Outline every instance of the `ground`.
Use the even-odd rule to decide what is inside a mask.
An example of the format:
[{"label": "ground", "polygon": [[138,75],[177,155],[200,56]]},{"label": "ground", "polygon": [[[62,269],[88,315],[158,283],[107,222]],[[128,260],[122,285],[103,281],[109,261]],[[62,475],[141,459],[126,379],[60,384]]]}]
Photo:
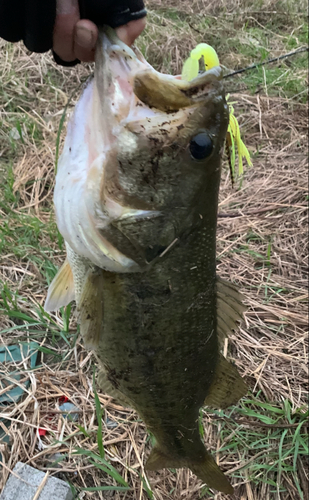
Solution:
[{"label": "ground", "polygon": [[[89,64],[67,69],[56,66],[49,54],[31,55],[21,44],[10,45],[2,41],[0,57],[1,88],[0,171],[1,182],[0,195],[0,345],[9,345],[34,339],[40,346],[36,368],[30,369],[27,358],[17,365],[23,372],[20,384],[25,390],[24,398],[1,408],[0,425],[10,442],[0,444],[1,461],[0,491],[14,465],[19,460],[69,481],[77,498],[152,499],[160,500],[209,498],[219,500],[225,497],[208,489],[187,470],[168,470],[146,474],[143,465],[150,449],[150,437],[136,414],[119,406],[112,399],[96,390],[93,380],[95,361],[92,354],[84,350],[73,313],[74,306],[53,314],[44,313],[43,306],[48,286],[65,256],[63,242],[55,225],[52,202],[55,168],[65,133],[65,122],[81,92],[81,84],[93,69]],[[225,79],[225,83],[246,144],[252,155],[253,164],[232,188],[226,159],[224,163],[220,197],[218,239],[218,274],[240,285],[248,308],[240,328],[225,343],[224,354],[235,363],[249,386],[248,395],[227,411],[201,410],[201,430],[207,445],[235,486],[235,498],[243,500],[308,500],[307,339],[307,129],[307,53],[299,54]],[[226,73],[306,47],[305,1],[299,0],[206,1],[202,0],[149,0],[148,27],[138,43],[148,60],[157,70],[178,74],[191,49],[202,41],[214,45]],[[77,406],[77,420],[63,418],[59,409],[64,397]],[[2,384],[5,371],[13,368],[2,365]]]}]

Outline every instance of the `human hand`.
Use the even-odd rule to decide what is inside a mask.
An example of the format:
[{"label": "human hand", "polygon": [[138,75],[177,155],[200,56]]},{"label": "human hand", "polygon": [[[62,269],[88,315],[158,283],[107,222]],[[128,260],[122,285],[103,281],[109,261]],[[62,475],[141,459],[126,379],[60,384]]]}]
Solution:
[{"label": "human hand", "polygon": [[[81,19],[78,0],[57,0],[57,5],[56,16],[53,35],[53,50],[56,55],[64,61],[69,62],[78,59],[85,62],[89,62],[94,60],[95,47],[98,35],[98,28],[93,22],[87,19]],[[137,37],[141,34],[146,24],[146,19],[143,17],[116,28],[117,35],[122,41],[128,45],[132,45]]]}]

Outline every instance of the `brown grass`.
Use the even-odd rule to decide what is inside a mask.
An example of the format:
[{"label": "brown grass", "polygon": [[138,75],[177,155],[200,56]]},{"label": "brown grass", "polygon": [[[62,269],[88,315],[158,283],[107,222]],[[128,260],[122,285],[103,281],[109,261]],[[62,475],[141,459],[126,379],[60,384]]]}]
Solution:
[{"label": "brown grass", "polygon": [[[246,171],[241,188],[232,189],[226,168],[223,173],[219,211],[218,246],[218,273],[241,286],[248,307],[243,325],[225,344],[225,351],[238,367],[254,394],[260,389],[259,399],[277,403],[288,398],[294,410],[307,402],[307,298],[307,106],[285,98],[267,96],[267,84],[262,91],[252,96],[245,90],[230,97],[238,101],[235,110],[245,133],[245,141],[253,156],[254,166]],[[66,356],[60,361],[42,352],[40,367],[24,375],[30,379],[30,387],[22,401],[3,408],[0,416],[10,438],[10,444],[0,444],[3,465],[0,489],[6,482],[9,472],[19,460],[71,482],[78,488],[114,483],[109,477],[91,465],[88,460],[72,453],[78,447],[97,452],[96,432],[97,427],[92,380],[93,355],[85,351],[79,337],[74,348],[69,349],[63,342],[55,347],[48,331],[40,337],[40,345],[61,355],[66,348]],[[80,66],[72,70],[57,67],[48,55],[29,54],[20,44],[12,46],[2,43],[0,67],[2,84],[5,91],[1,96],[1,118],[4,126],[0,132],[1,170],[4,179],[9,163],[13,161],[15,178],[14,189],[19,195],[19,206],[13,210],[19,214],[33,213],[43,222],[49,221],[54,178],[55,146],[60,118],[71,93],[89,73],[89,66]],[[150,448],[144,426],[133,411],[121,408],[109,397],[99,394],[106,416],[118,425],[113,430],[104,423],[104,444],[106,456],[133,488],[128,493],[110,492],[88,492],[78,498],[142,500],[148,498],[141,485],[140,473],[146,478],[143,465]],[[151,14],[146,35],[147,57],[156,67],[180,72],[183,59],[202,36],[193,29],[174,35],[175,22],[163,17],[162,44],[158,49],[156,16],[161,16],[161,9],[174,5],[186,15],[207,13],[219,17],[223,5],[225,17],[251,10],[251,2],[212,2],[201,0],[189,2],[150,0],[148,4]],[[238,500],[295,500],[300,497],[288,476],[282,478],[287,493],[271,493],[270,487],[264,483],[251,484],[247,472],[238,476],[238,470],[245,464],[258,459],[240,442],[234,454],[220,452],[221,447],[235,438],[235,429],[223,442],[220,433],[223,424],[217,416],[213,421],[207,414],[204,419],[205,441],[233,482]],[[43,304],[46,294],[46,283],[40,267],[10,253],[3,253],[0,263],[0,274],[10,289],[19,291],[18,309],[39,320],[36,304]],[[188,470],[164,471],[147,475],[156,500],[181,499],[196,500],[200,497],[201,483]],[[25,337],[25,326],[14,318],[0,317],[0,329],[17,328],[7,333],[0,333],[0,343],[13,344]],[[63,418],[59,409],[59,398],[63,394],[78,407],[78,424],[88,431],[91,437],[83,436],[75,423]],[[24,142],[20,142],[12,159],[9,132],[14,125],[15,115],[36,124],[31,130],[23,122]],[[40,242],[43,247],[49,247],[48,257],[58,266],[65,257],[47,231],[42,231]],[[299,476],[304,492],[308,473],[300,460]],[[238,425],[252,429],[263,429],[255,419]],[[65,454],[67,458],[57,466],[51,465],[55,453]],[[63,328],[63,320],[58,313],[51,315],[58,328]],[[276,1],[268,1],[266,10],[270,12],[279,8]],[[225,55],[230,64],[236,61],[234,53]],[[38,427],[48,430],[45,437],[38,436]],[[69,330],[75,333],[76,323],[73,317]],[[163,53],[172,53],[167,66]],[[225,496],[218,494],[207,497],[219,500]],[[14,112],[7,104],[14,101]],[[12,225],[20,224],[12,216]]]}]

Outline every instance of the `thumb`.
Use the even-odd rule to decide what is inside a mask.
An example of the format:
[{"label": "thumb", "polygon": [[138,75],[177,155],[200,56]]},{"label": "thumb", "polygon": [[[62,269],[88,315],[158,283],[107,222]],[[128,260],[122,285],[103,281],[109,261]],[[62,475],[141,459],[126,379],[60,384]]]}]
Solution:
[{"label": "thumb", "polygon": [[131,21],[127,24],[116,28],[116,31],[118,38],[129,46],[131,46],[139,35],[141,34],[144,29],[146,25],[146,17],[137,20]]}]

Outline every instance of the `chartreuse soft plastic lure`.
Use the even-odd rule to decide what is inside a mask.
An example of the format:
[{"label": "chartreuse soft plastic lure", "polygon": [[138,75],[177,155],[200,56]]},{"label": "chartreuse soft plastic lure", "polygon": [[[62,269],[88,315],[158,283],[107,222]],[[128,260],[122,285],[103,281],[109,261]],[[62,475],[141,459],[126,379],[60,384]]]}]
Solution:
[{"label": "chartreuse soft plastic lure", "polygon": [[[238,154],[238,174],[242,176],[243,170],[243,158],[245,158],[249,166],[252,166],[249,152],[241,138],[239,126],[238,122],[234,114],[234,107],[229,103],[229,108],[230,116],[226,140],[226,148],[228,156],[232,179],[234,179],[236,154],[236,147]],[[192,50],[189,57],[184,63],[182,73],[182,79],[189,81],[197,77],[200,66],[200,61],[202,58],[205,66],[205,71],[220,65],[216,51],[209,45],[205,43],[201,43]]]},{"label": "chartreuse soft plastic lure", "polygon": [[203,56],[204,60],[205,70],[208,70],[216,66],[220,65],[218,57],[216,51],[209,45],[205,43],[201,43],[191,51],[189,58],[185,62],[183,66],[182,75],[182,79],[189,81],[193,79],[198,75],[199,69],[199,61]]}]

